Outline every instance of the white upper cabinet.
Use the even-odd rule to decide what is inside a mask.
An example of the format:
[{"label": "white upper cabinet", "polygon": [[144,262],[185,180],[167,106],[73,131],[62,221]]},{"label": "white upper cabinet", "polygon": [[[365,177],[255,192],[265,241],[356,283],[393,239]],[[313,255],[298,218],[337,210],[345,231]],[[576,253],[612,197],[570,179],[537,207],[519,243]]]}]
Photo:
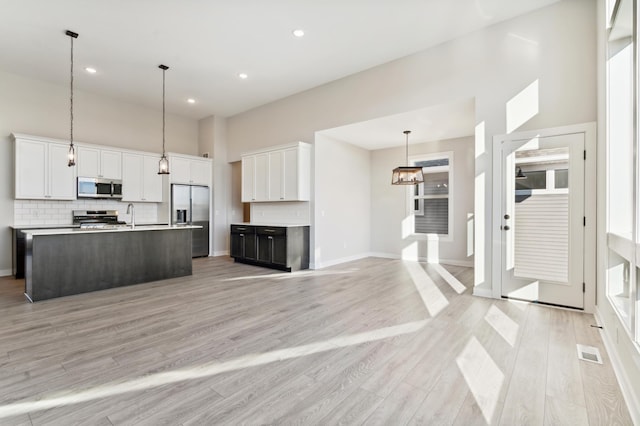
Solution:
[{"label": "white upper cabinet", "polygon": [[157,174],[160,156],[132,153],[123,153],[122,186],[123,184],[123,201],[146,202],[162,202],[163,186],[162,175]]},{"label": "white upper cabinet", "polygon": [[278,147],[260,152],[246,154],[242,156],[242,202],[305,201],[310,200],[310,185],[311,147],[308,143],[299,142],[295,144]]},{"label": "white upper cabinet", "polygon": [[269,167],[269,199],[274,200],[284,200],[284,182],[283,177],[284,167],[284,151],[276,151],[268,153]]},{"label": "white upper cabinet", "polygon": [[171,183],[210,186],[211,182],[212,167],[210,159],[200,157],[169,154],[170,174],[170,179]]},{"label": "white upper cabinet", "polygon": [[76,198],[76,167],[67,167],[68,157],[68,145],[41,140],[26,138],[14,135],[15,141],[15,199],[33,199],[72,200]]},{"label": "white upper cabinet", "polygon": [[89,177],[113,179],[122,179],[122,153],[118,151],[102,149],[85,146],[77,146],[77,157],[78,176],[85,177]]},{"label": "white upper cabinet", "polygon": [[242,187],[241,196],[241,202],[250,202],[255,201],[255,156],[243,156],[241,164],[241,183]]}]

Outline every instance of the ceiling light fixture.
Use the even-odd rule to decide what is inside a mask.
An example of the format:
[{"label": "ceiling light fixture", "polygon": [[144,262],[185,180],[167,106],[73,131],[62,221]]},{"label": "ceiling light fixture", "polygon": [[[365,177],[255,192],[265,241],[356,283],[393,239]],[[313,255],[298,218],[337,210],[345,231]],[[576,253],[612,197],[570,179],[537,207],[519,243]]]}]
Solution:
[{"label": "ceiling light fixture", "polygon": [[239,73],[238,76],[240,79],[244,79],[243,80],[248,78],[248,74],[244,73]]},{"label": "ceiling light fixture", "polygon": [[97,70],[95,68],[91,67],[86,67],[85,70],[88,73],[93,74],[97,73]]},{"label": "ceiling light fixture", "polygon": [[399,166],[393,170],[392,179],[392,185],[414,185],[419,184],[424,182],[424,178],[423,174],[422,167],[414,166],[409,166],[408,155],[408,136],[412,131],[406,130],[402,133],[404,133],[406,137],[406,166]]},{"label": "ceiling light fixture", "polygon": [[295,29],[297,30],[292,31],[292,33],[295,37],[300,38],[302,38],[305,34],[304,30],[300,29]]},{"label": "ceiling light fixture", "polygon": [[193,104],[197,101],[196,100],[192,98],[188,98],[187,101],[188,103]]},{"label": "ceiling light fixture", "polygon": [[73,43],[74,39],[78,37],[77,33],[68,30],[64,33],[70,38],[71,42],[71,49],[70,72],[70,142],[68,154],[68,166],[70,167],[75,166],[76,162],[76,157],[75,148],[73,142],[73,76],[74,56]]},{"label": "ceiling light fixture", "polygon": [[159,167],[158,174],[169,174],[169,163],[165,151],[165,71],[170,68],[165,65],[159,65],[159,68],[162,69],[163,77],[162,105],[162,155],[159,161]]},{"label": "ceiling light fixture", "polygon": [[518,167],[517,172],[515,178],[517,180],[522,180],[527,179],[527,177],[523,172],[521,168],[522,167]]}]

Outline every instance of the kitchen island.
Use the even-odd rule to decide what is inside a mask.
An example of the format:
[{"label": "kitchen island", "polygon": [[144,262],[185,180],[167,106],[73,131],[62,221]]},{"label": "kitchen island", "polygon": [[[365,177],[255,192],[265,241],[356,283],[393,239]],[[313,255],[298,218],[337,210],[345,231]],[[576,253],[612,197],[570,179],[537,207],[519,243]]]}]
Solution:
[{"label": "kitchen island", "polygon": [[191,254],[193,226],[163,226],[120,227],[95,229],[73,228],[43,229],[23,230],[25,237],[25,295],[31,301],[37,301],[76,294],[190,275],[192,274],[192,259]]}]

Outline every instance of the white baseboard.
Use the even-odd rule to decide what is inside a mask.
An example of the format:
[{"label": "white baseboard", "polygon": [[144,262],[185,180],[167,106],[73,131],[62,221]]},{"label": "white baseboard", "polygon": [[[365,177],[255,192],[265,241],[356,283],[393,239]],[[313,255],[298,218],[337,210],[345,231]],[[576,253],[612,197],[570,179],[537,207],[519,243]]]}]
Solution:
[{"label": "white baseboard", "polygon": [[[313,263],[310,264],[310,269],[320,269],[344,263],[369,257],[373,257],[391,259],[400,260],[401,256],[397,254],[380,252],[369,252],[327,261],[319,264]],[[449,259],[440,259],[439,264],[446,264],[455,266],[470,267],[474,267],[473,261],[464,261]],[[428,263],[427,258],[419,258],[418,261],[421,262]]]},{"label": "white baseboard", "polygon": [[0,277],[9,276],[13,275],[12,274],[12,270],[10,269],[4,269],[0,270]]},{"label": "white baseboard", "polygon": [[448,265],[466,267],[473,268],[474,266],[474,262],[472,261],[457,260],[451,259],[440,259],[438,263],[440,264],[444,264]]},{"label": "white baseboard", "polygon": [[473,295],[475,296],[489,298],[494,298],[492,289],[479,288],[475,287],[474,287],[473,291]]},{"label": "white baseboard", "polygon": [[229,255],[229,251],[228,250],[224,250],[222,251],[214,251],[212,254],[213,257],[222,256],[227,256]]},{"label": "white baseboard", "polygon": [[310,264],[310,269],[320,269],[348,262],[365,258],[370,257],[370,253],[362,253],[360,254],[346,257],[327,261],[326,262],[316,263]]},{"label": "white baseboard", "polygon": [[376,252],[370,252],[369,254],[368,252],[368,257],[374,257],[392,259],[399,259],[402,257],[399,255],[390,253]]},{"label": "white baseboard", "polygon": [[[635,393],[633,385],[630,383],[628,374],[626,374],[625,368],[619,356],[611,336],[604,327],[601,334],[603,342],[612,364],[616,378],[617,378],[625,401],[631,417],[633,424],[640,425],[640,396]],[[603,326],[602,316],[597,305],[594,315],[598,325]]]}]

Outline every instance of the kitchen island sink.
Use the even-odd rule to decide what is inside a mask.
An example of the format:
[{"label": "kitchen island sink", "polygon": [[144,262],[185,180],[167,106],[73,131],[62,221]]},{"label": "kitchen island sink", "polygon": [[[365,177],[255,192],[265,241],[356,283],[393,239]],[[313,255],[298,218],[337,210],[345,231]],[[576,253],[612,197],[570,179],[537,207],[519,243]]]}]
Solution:
[{"label": "kitchen island sink", "polygon": [[94,229],[71,228],[24,230],[25,238],[25,295],[31,301],[36,301],[123,286],[183,276],[192,275],[191,243],[193,226],[179,226],[153,225],[151,226],[121,227]]}]

